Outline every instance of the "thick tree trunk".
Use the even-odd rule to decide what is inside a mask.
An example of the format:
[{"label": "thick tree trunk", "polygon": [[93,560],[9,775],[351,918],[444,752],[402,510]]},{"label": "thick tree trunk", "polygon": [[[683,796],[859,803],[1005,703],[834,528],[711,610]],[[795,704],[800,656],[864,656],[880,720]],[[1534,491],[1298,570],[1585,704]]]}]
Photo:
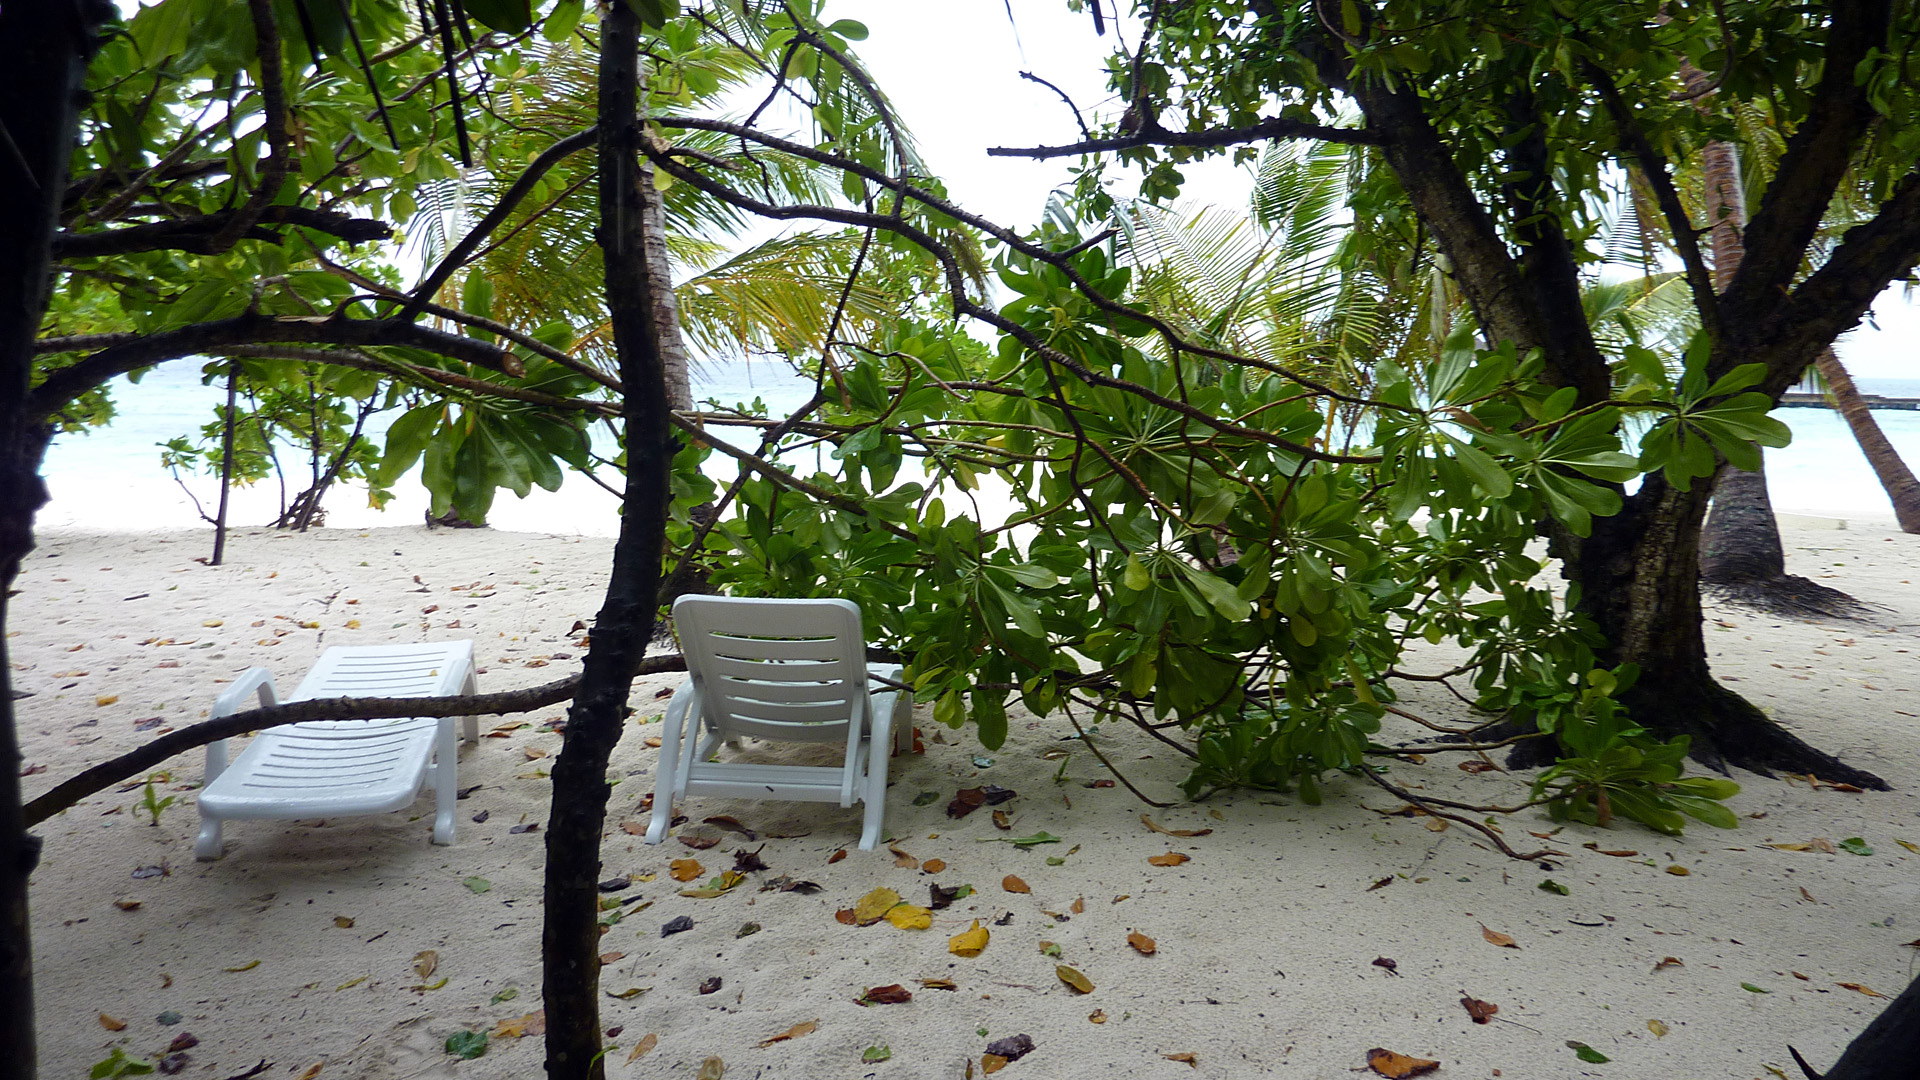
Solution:
[{"label": "thick tree trunk", "polygon": [[[1557,538],[1554,552],[1566,560],[1566,576],[1580,583],[1580,610],[1595,620],[1608,641],[1599,661],[1609,666],[1632,662],[1641,668],[1637,684],[1620,696],[1636,722],[1661,735],[1688,735],[1694,759],[1721,770],[1735,765],[1768,775],[1774,770],[1814,774],[1826,779],[1885,791],[1885,782],[1806,744],[1744,699],[1713,681],[1707,662],[1698,583],[1700,528],[1710,496],[1706,485],[1696,484],[1690,492],[1677,491],[1658,473],[1649,475],[1618,516],[1595,519],[1592,536],[1579,541]],[[1532,754],[1516,763],[1532,764]]]},{"label": "thick tree trunk", "polygon": [[1849,427],[1892,503],[1898,523],[1904,532],[1920,534],[1920,483],[1885,436],[1846,370],[1832,349],[1822,351],[1815,365],[1837,409]]},{"label": "thick tree trunk", "polygon": [[1807,1075],[1817,1080],[1886,1080],[1893,1077],[1912,1076],[1920,1056],[1920,980],[1915,980],[1858,1036],[1848,1045],[1840,1059],[1823,1076],[1810,1070],[1795,1050],[1794,1055]]},{"label": "thick tree trunk", "polygon": [[28,881],[38,857],[38,839],[27,834],[22,813],[20,767],[5,625],[7,598],[25,555],[33,549],[32,518],[47,496],[38,472],[47,443],[47,431],[25,415],[35,339],[49,294],[51,250],[84,91],[86,63],[96,47],[95,31],[113,10],[100,0],[42,0],[0,5],[0,129],[7,141],[0,153],[0,1002],[0,1071],[24,1077],[35,1076],[37,1061],[34,1021]]},{"label": "thick tree trunk", "polygon": [[643,156],[639,162],[639,194],[645,215],[646,237],[646,269],[665,382],[668,408],[686,411],[692,407],[689,358],[680,329],[680,322],[666,241],[667,231],[663,196],[656,186],[652,163]]},{"label": "thick tree trunk", "polygon": [[599,86],[599,240],[603,253],[608,307],[624,390],[623,415],[629,460],[624,508],[607,595],[592,630],[592,640],[553,774],[553,794],[548,834],[543,941],[543,986],[548,1026],[546,1067],[550,1080],[599,1080],[604,1076],[598,1011],[600,850],[608,795],[605,771],[624,724],[633,674],[651,636],[662,562],[673,451],[659,337],[645,256],[647,216],[642,197],[638,147],[638,20],[628,4],[612,4],[602,17]]}]

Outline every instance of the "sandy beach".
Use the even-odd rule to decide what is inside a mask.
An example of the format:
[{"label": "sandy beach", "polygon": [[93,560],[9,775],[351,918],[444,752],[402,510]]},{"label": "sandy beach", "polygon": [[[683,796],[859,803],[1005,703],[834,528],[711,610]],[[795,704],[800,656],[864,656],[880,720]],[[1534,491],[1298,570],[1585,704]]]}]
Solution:
[{"label": "sandy beach", "polygon": [[[1359,778],[1331,777],[1323,807],[1259,791],[1155,810],[1118,786],[1062,719],[1015,714],[1009,743],[993,754],[915,711],[927,752],[894,759],[887,823],[899,853],[857,851],[858,808],[698,799],[682,832],[719,837],[716,847],[648,846],[624,829],[653,783],[652,725],[678,674],[636,683],[637,720],[616,751],[603,877],[629,877],[601,975],[612,1077],[690,1077],[709,1055],[723,1059],[727,1077],[962,1077],[993,1040],[1024,1033],[1034,1045],[1003,1077],[1346,1077],[1365,1067],[1373,1046],[1442,1063],[1435,1076],[1753,1078],[1797,1074],[1787,1043],[1824,1069],[1915,972],[1920,934],[1920,846],[1920,762],[1920,538],[1863,517],[1838,531],[1788,519],[1788,569],[1882,607],[1866,621],[1800,622],[1709,604],[1707,631],[1716,673],[1812,743],[1887,778],[1891,794],[1853,794],[1739,773],[1741,828],[1665,837],[1635,826],[1558,828],[1541,809],[1492,820],[1516,848],[1552,847],[1552,869],[1503,857],[1470,829],[1384,813],[1397,803]],[[173,760],[157,790],[177,800],[151,825],[135,788],[96,795],[37,829],[46,845],[32,890],[42,1077],[80,1077],[115,1048],[154,1060],[191,1034],[183,1076],[223,1079],[270,1061],[269,1079],[539,1076],[542,1040],[519,1021],[539,1007],[540,885],[554,732],[556,709],[481,722],[489,737],[461,751],[459,837],[450,848],[428,845],[430,799],[386,817],[230,824],[224,860],[193,860],[201,753]],[[483,691],[534,685],[578,668],[576,622],[593,620],[612,541],[536,534],[384,528],[233,535],[224,567],[205,567],[211,533],[44,533],[20,576],[8,631],[29,794],[204,715],[227,679],[264,664],[288,690],[326,645],[474,638]],[[1491,804],[1524,801],[1527,774],[1462,772],[1448,756],[1393,766],[1392,778],[1431,794]],[[1130,780],[1157,799],[1177,800],[1183,759],[1133,729],[1103,728],[1096,743]],[[931,884],[974,887],[920,930],[842,925],[834,915],[883,885],[925,905]],[[754,849],[769,868],[717,898],[682,897],[670,860],[697,859],[703,882]],[[1011,787],[1008,832],[982,811],[955,821],[944,808],[958,787]],[[1440,721],[1463,722],[1467,710],[1442,690],[1413,687],[1404,704]],[[496,1031],[484,1056],[459,1061],[442,1044],[459,1030]],[[947,941],[979,920],[992,939],[977,957],[950,954]],[[896,983],[912,993],[906,1003],[860,1005],[864,991]],[[1082,995],[1056,977],[1056,964],[1082,971],[1095,989]],[[1499,1006],[1491,1023],[1474,1023],[1462,995]],[[732,814],[757,840],[700,824]],[[1062,839],[1025,848],[1003,841],[1044,831]],[[783,874],[819,890],[761,888]],[[695,927],[663,938],[661,926],[682,915]]]}]

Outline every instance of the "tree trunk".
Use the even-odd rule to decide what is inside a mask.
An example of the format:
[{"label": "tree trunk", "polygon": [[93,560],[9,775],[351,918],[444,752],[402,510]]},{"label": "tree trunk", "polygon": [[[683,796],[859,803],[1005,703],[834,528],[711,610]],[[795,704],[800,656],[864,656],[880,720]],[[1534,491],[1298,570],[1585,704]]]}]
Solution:
[{"label": "tree trunk", "polygon": [[1763,463],[1762,469],[1752,472],[1724,465],[1712,485],[1712,507],[1701,536],[1701,580],[1715,585],[1735,585],[1747,582],[1764,582],[1785,576],[1784,551],[1771,505]]},{"label": "tree trunk", "polygon": [[603,252],[608,308],[624,391],[623,407],[628,463],[624,509],[607,596],[591,631],[592,640],[552,776],[553,792],[548,834],[543,939],[543,989],[548,1024],[546,1069],[550,1080],[600,1080],[606,1072],[600,1055],[598,882],[610,755],[622,732],[633,674],[651,636],[664,547],[673,452],[659,336],[645,255],[648,217],[643,203],[638,148],[638,19],[629,4],[612,4],[602,17],[598,96],[599,140],[599,242]]},{"label": "tree trunk", "polygon": [[[1706,485],[1696,483],[1688,493],[1675,490],[1659,472],[1648,475],[1619,515],[1594,519],[1592,535],[1582,540],[1556,536],[1554,553],[1565,560],[1566,576],[1581,586],[1579,610],[1595,620],[1608,642],[1598,657],[1605,666],[1633,663],[1641,669],[1638,681],[1620,696],[1636,722],[1661,735],[1688,735],[1693,758],[1717,770],[1736,765],[1768,776],[1775,769],[1886,791],[1886,782],[1810,746],[1712,678],[1706,656],[1699,591],[1701,524],[1711,495]],[[1516,765],[1538,764],[1538,750],[1516,755]]]},{"label": "tree trunk", "polygon": [[1898,523],[1904,532],[1920,534],[1920,483],[1885,436],[1838,357],[1830,348],[1822,352],[1815,365],[1837,409],[1848,425],[1892,503]]},{"label": "tree trunk", "polygon": [[19,778],[21,773],[5,627],[7,599],[25,556],[33,549],[32,521],[47,495],[38,472],[49,437],[44,426],[29,422],[26,411],[34,344],[51,286],[51,239],[57,225],[84,90],[87,62],[97,46],[96,29],[113,11],[102,0],[43,0],[0,5],[0,129],[7,141],[0,153],[0,1002],[0,1070],[31,1078],[37,1069],[33,997],[28,879],[37,862],[39,842],[25,831]]},{"label": "tree trunk", "polygon": [[663,196],[656,186],[653,165],[643,156],[639,161],[639,195],[645,216],[645,261],[653,315],[663,369],[668,409],[687,410],[692,406],[689,357],[680,330],[680,322],[666,242],[667,231]]},{"label": "tree trunk", "polygon": [[227,376],[227,397],[223,420],[222,457],[220,472],[220,491],[215,519],[216,532],[208,566],[222,566],[227,536],[227,524],[234,464],[237,417],[237,400],[239,373],[239,361],[230,361]]},{"label": "tree trunk", "polygon": [[1915,980],[1858,1036],[1848,1045],[1840,1059],[1822,1076],[1811,1071],[1796,1049],[1793,1054],[1805,1073],[1816,1080],[1876,1080],[1913,1074],[1916,1061],[1920,1061],[1920,980]]}]

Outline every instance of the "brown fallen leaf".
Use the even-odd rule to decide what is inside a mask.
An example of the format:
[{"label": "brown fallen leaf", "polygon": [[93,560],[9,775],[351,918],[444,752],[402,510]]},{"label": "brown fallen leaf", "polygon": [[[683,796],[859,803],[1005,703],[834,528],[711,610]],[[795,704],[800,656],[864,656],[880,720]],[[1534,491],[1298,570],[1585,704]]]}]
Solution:
[{"label": "brown fallen leaf", "polygon": [[1437,833],[1442,832],[1450,828],[1451,822],[1447,819],[1429,816],[1422,824],[1429,831]]},{"label": "brown fallen leaf", "polygon": [[1499,947],[1512,948],[1519,948],[1514,938],[1509,935],[1490,929],[1482,922],[1481,927],[1483,936],[1486,941]]},{"label": "brown fallen leaf", "polygon": [[424,980],[431,976],[437,967],[439,956],[436,950],[429,949],[420,951],[413,957],[413,969],[420,979]]},{"label": "brown fallen leaf", "polygon": [[1887,996],[1859,983],[1851,982],[1839,982],[1835,985],[1872,997],[1883,998]]},{"label": "brown fallen leaf", "polygon": [[731,815],[717,815],[703,819],[703,823],[717,826],[727,831],[741,835],[750,842],[758,839],[758,834]]},{"label": "brown fallen leaf", "polygon": [[293,1080],[316,1080],[324,1068],[325,1060],[311,1064],[296,1076]]},{"label": "brown fallen leaf", "polygon": [[715,847],[721,841],[718,837],[682,834],[677,839],[684,845],[696,850],[705,850]]},{"label": "brown fallen leaf", "polygon": [[1490,1020],[1499,1010],[1497,1005],[1471,996],[1462,991],[1461,1003],[1466,1010],[1475,1024],[1488,1024]]},{"label": "brown fallen leaf", "polygon": [[921,866],[917,859],[896,845],[890,844],[889,851],[894,855],[896,867],[908,869],[917,869]]},{"label": "brown fallen leaf", "polygon": [[490,1034],[491,1038],[518,1038],[526,1036],[539,1036],[545,1034],[547,1025],[545,1011],[541,1009],[516,1018],[499,1020]]},{"label": "brown fallen leaf", "polygon": [[643,743],[646,747],[658,749],[662,746],[662,740],[660,736],[647,736],[643,738]]},{"label": "brown fallen leaf", "polygon": [[723,977],[715,975],[703,980],[697,989],[697,993],[702,996],[717,993],[723,986]]},{"label": "brown fallen leaf", "polygon": [[1386,971],[1391,975],[1398,976],[1397,963],[1394,959],[1386,957],[1377,957],[1370,965],[1379,967]]},{"label": "brown fallen leaf", "polygon": [[947,865],[945,861],[937,858],[926,860],[920,867],[921,871],[926,874],[937,874],[946,869]]},{"label": "brown fallen leaf", "polygon": [[1193,830],[1179,830],[1166,828],[1154,822],[1149,815],[1142,813],[1140,817],[1141,822],[1153,832],[1165,835],[1183,838],[1190,838],[1206,836],[1211,834],[1213,830],[1209,828]]},{"label": "brown fallen leaf", "polygon": [[[994,1054],[987,1053],[982,1055],[981,1062],[981,1069],[984,1074],[990,1075],[999,1071],[1007,1066],[1009,1058]],[[969,1062],[968,1075],[971,1076],[971,1064]]]},{"label": "brown fallen leaf", "polygon": [[670,875],[675,881],[688,882],[700,878],[704,872],[704,867],[697,859],[675,859],[670,862]]},{"label": "brown fallen leaf", "polygon": [[610,951],[599,955],[598,959],[603,966],[615,963],[626,956],[625,952],[617,951]]},{"label": "brown fallen leaf", "polygon": [[951,980],[939,978],[923,978],[916,980],[923,988],[950,991],[957,991],[957,984]]},{"label": "brown fallen leaf", "polygon": [[1107,1020],[1107,1014],[1101,1009],[1097,1009],[1088,1015],[1088,1019],[1091,1023],[1098,1024],[1104,1024]]},{"label": "brown fallen leaf", "polygon": [[1186,1063],[1191,1067],[1197,1069],[1198,1065],[1196,1057],[1192,1052],[1178,1052],[1176,1053],[1168,1053],[1160,1055],[1165,1059],[1173,1061]]},{"label": "brown fallen leaf", "polygon": [[127,1022],[102,1012],[98,1016],[99,1025],[107,1030],[117,1032],[123,1030],[127,1027]]},{"label": "brown fallen leaf", "polygon": [[335,916],[333,922],[336,927],[344,929],[351,928],[356,924],[353,918],[345,916]]},{"label": "brown fallen leaf", "polygon": [[1095,989],[1094,985],[1086,975],[1075,968],[1065,965],[1056,965],[1056,975],[1064,983],[1080,994],[1091,993]]},{"label": "brown fallen leaf", "polygon": [[799,1038],[817,1030],[818,1020],[802,1022],[794,1025],[785,1031],[763,1040],[756,1045],[762,1048],[781,1042]]},{"label": "brown fallen leaf", "polygon": [[912,993],[900,984],[888,984],[890,985],[868,988],[855,1002],[860,1005],[899,1004],[910,1002],[912,998]]},{"label": "brown fallen leaf", "polygon": [[1372,892],[1392,884],[1394,880],[1393,876],[1389,875],[1373,882],[1365,891]]},{"label": "brown fallen leaf", "polygon": [[1457,768],[1471,774],[1478,774],[1493,771],[1501,771],[1498,765],[1490,761],[1475,759],[1460,762]]},{"label": "brown fallen leaf", "polygon": [[132,911],[137,910],[142,906],[142,902],[137,900],[121,899],[113,901],[114,906],[123,911]]},{"label": "brown fallen leaf", "polygon": [[625,821],[620,824],[621,829],[630,835],[643,835],[648,831],[648,827],[647,823],[636,821]]},{"label": "brown fallen leaf", "polygon": [[1829,854],[1836,854],[1837,850],[1834,844],[1826,838],[1822,837],[1816,837],[1809,842],[1814,850]]},{"label": "brown fallen leaf", "polygon": [[1810,977],[1796,971],[1790,971],[1790,974],[1795,978],[1801,981],[1811,981]]},{"label": "brown fallen leaf", "polygon": [[1130,931],[1126,939],[1129,945],[1140,954],[1146,956],[1153,956],[1158,948],[1154,939],[1136,931]]},{"label": "brown fallen leaf", "polygon": [[523,748],[523,753],[526,759],[530,761],[544,758],[548,756],[548,751],[541,748],[528,746]]},{"label": "brown fallen leaf", "polygon": [[858,920],[853,909],[848,908],[846,909],[840,909],[835,912],[835,917],[837,921],[845,925],[858,925]]},{"label": "brown fallen leaf", "polygon": [[1027,883],[1017,876],[1008,875],[1003,878],[1002,887],[1007,893],[1030,894],[1031,890]]},{"label": "brown fallen leaf", "polygon": [[1805,902],[1819,903],[1803,885],[1799,890],[1801,897]]},{"label": "brown fallen leaf", "polygon": [[1690,876],[1691,872],[1689,868],[1676,864],[1665,867],[1665,872],[1670,875],[1677,876]]},{"label": "brown fallen leaf", "polygon": [[1158,867],[1171,867],[1180,865],[1190,861],[1190,857],[1184,854],[1171,851],[1161,855],[1152,856],[1147,859],[1150,865]]},{"label": "brown fallen leaf", "polygon": [[625,1061],[630,1064],[646,1054],[656,1047],[658,1042],[658,1036],[654,1033],[649,1033],[637,1042]]},{"label": "brown fallen leaf", "polygon": [[946,813],[950,818],[961,819],[987,803],[984,788],[958,789],[955,796],[946,807]]},{"label": "brown fallen leaf", "polygon": [[1378,1074],[1395,1080],[1432,1073],[1440,1066],[1438,1061],[1412,1057],[1378,1047],[1368,1050],[1368,1066]]},{"label": "brown fallen leaf", "polygon": [[990,815],[995,828],[1004,831],[1010,831],[1012,827],[1010,814],[1002,810],[993,810]]},{"label": "brown fallen leaf", "polygon": [[1653,967],[1652,971],[1657,972],[1669,967],[1684,967],[1683,962],[1677,958],[1672,956],[1666,956]]},{"label": "brown fallen leaf", "polygon": [[847,851],[844,849],[837,849],[828,857],[827,864],[831,865],[847,858]]},{"label": "brown fallen leaf", "polygon": [[1070,912],[1074,914],[1081,914],[1085,912],[1086,908],[1084,897],[1077,897],[1069,907]]},{"label": "brown fallen leaf", "polygon": [[[1616,857],[1632,857],[1640,854],[1637,850],[1615,849],[1601,849],[1596,842],[1587,842],[1582,846],[1601,854]],[[1535,834],[1542,835],[1544,839],[1546,834]]]}]

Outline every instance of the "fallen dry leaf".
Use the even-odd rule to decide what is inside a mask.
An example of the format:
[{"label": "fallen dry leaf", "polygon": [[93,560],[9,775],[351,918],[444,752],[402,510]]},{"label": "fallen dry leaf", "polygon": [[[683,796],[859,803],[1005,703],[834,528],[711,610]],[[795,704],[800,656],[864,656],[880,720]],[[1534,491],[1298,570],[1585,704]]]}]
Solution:
[{"label": "fallen dry leaf", "polygon": [[917,869],[921,866],[917,859],[897,846],[889,844],[889,851],[894,855],[896,867],[908,869]]},{"label": "fallen dry leaf", "polygon": [[1397,963],[1394,959],[1386,957],[1378,957],[1371,962],[1371,966],[1376,966],[1381,968],[1386,971],[1391,975],[1398,976]]},{"label": "fallen dry leaf", "polygon": [[1677,958],[1672,956],[1666,956],[1655,965],[1652,971],[1657,972],[1669,967],[1684,967],[1683,962]]},{"label": "fallen dry leaf", "polygon": [[315,1080],[323,1070],[325,1062],[324,1060],[313,1063],[295,1077],[295,1080]]},{"label": "fallen dry leaf", "polygon": [[794,1025],[785,1031],[770,1037],[755,1045],[764,1048],[780,1042],[792,1040],[806,1035],[817,1029],[818,1021],[806,1021]]},{"label": "fallen dry leaf", "polygon": [[[1617,849],[1601,849],[1595,842],[1587,842],[1583,846],[1600,854],[1617,857],[1632,857],[1640,854],[1637,850]],[[1535,834],[1547,839],[1551,834]]]},{"label": "fallen dry leaf", "polygon": [[696,850],[705,850],[715,847],[720,842],[720,838],[711,836],[691,835],[682,834],[677,838],[683,845]]},{"label": "fallen dry leaf", "polygon": [[125,911],[130,911],[137,910],[142,906],[142,902],[137,900],[120,899],[113,901],[114,906],[119,909]]},{"label": "fallen dry leaf", "polygon": [[1509,935],[1487,928],[1483,922],[1481,928],[1484,939],[1490,943],[1501,947],[1518,949],[1517,941]]},{"label": "fallen dry leaf", "polygon": [[99,1025],[107,1030],[117,1032],[123,1030],[127,1027],[126,1021],[111,1016],[101,1011],[98,1016]]},{"label": "fallen dry leaf", "polygon": [[523,748],[523,753],[526,759],[530,761],[542,759],[548,756],[548,751],[541,748],[528,746]]},{"label": "fallen dry leaf", "polygon": [[1019,877],[1012,875],[1007,875],[1002,882],[1003,889],[1008,893],[1025,894],[1031,894],[1031,888]]},{"label": "fallen dry leaf", "polygon": [[1084,897],[1077,897],[1069,907],[1070,912],[1074,914],[1080,914],[1084,913],[1086,908],[1085,904]]},{"label": "fallen dry leaf", "polygon": [[912,993],[898,983],[870,988],[864,991],[855,1003],[863,1005],[908,1003],[912,1000]]},{"label": "fallen dry leaf", "polygon": [[937,874],[946,869],[947,865],[944,860],[936,858],[926,860],[920,867],[921,871],[926,874]]},{"label": "fallen dry leaf", "polygon": [[1851,982],[1839,982],[1835,985],[1872,997],[1883,998],[1887,996],[1859,983]]},{"label": "fallen dry leaf", "polygon": [[1412,1057],[1378,1047],[1368,1050],[1368,1066],[1378,1074],[1395,1080],[1432,1073],[1440,1066],[1438,1061]]},{"label": "fallen dry leaf", "polygon": [[849,908],[847,909],[840,909],[835,912],[835,917],[837,921],[845,925],[857,925],[857,919],[853,909]]},{"label": "fallen dry leaf", "polygon": [[980,925],[979,920],[975,919],[969,929],[950,938],[949,951],[955,955],[970,957],[979,955],[989,943],[990,935],[988,930]]},{"label": "fallen dry leaf", "polygon": [[1658,1019],[1649,1019],[1646,1023],[1648,1030],[1658,1038],[1664,1038],[1669,1032],[1668,1026]]},{"label": "fallen dry leaf", "polygon": [[545,1010],[541,1009],[516,1018],[499,1020],[490,1034],[490,1038],[515,1038],[544,1035],[546,1031],[546,1023]]},{"label": "fallen dry leaf", "polygon": [[626,1061],[629,1065],[656,1047],[658,1042],[657,1034],[649,1033],[638,1042],[628,1056]]},{"label": "fallen dry leaf", "polygon": [[1387,886],[1393,883],[1394,878],[1390,875],[1373,882],[1365,891],[1372,892]]},{"label": "fallen dry leaf", "polygon": [[[983,1074],[991,1075],[1006,1067],[1008,1059],[1002,1056],[990,1053],[982,1054],[981,1067]],[[968,1075],[971,1076],[971,1063],[969,1063]]]},{"label": "fallen dry leaf", "polygon": [[1437,833],[1447,830],[1450,826],[1451,822],[1446,819],[1430,816],[1423,822],[1423,826],[1428,830]]},{"label": "fallen dry leaf", "polygon": [[1458,762],[1458,768],[1473,775],[1492,771],[1501,771],[1499,766],[1490,761],[1475,759]]},{"label": "fallen dry leaf", "polygon": [[1812,903],[1818,903],[1811,893],[1803,886],[1798,888],[1801,896],[1804,901]]},{"label": "fallen dry leaf", "polygon": [[1102,1009],[1097,1009],[1088,1015],[1088,1019],[1091,1023],[1098,1024],[1104,1024],[1107,1020],[1107,1015]]},{"label": "fallen dry leaf", "polygon": [[1468,995],[1463,990],[1461,1002],[1475,1024],[1488,1024],[1490,1020],[1499,1010],[1497,1005]]},{"label": "fallen dry leaf", "polygon": [[704,868],[700,862],[694,859],[675,859],[670,862],[670,875],[675,881],[688,882],[700,878],[704,872]]},{"label": "fallen dry leaf", "polygon": [[957,984],[951,980],[939,978],[923,978],[916,981],[924,988],[951,991],[957,991]]},{"label": "fallen dry leaf", "polygon": [[1154,822],[1149,815],[1142,813],[1140,817],[1141,822],[1152,831],[1160,834],[1183,838],[1200,837],[1210,835],[1213,830],[1209,828],[1193,830],[1179,830],[1166,828]]},{"label": "fallen dry leaf", "polygon": [[973,788],[971,789],[960,789],[946,807],[946,813],[951,818],[963,818],[986,803],[986,795],[983,788]]},{"label": "fallen dry leaf", "polygon": [[1173,1061],[1186,1063],[1193,1068],[1198,1068],[1196,1056],[1190,1052],[1178,1052],[1160,1055],[1165,1059]]},{"label": "fallen dry leaf", "polygon": [[439,957],[437,950],[423,950],[415,955],[413,959],[413,969],[420,979],[424,980],[431,976],[437,967]]},{"label": "fallen dry leaf", "polygon": [[1004,831],[1010,831],[1012,827],[1010,814],[1002,810],[993,810],[990,815],[995,828]]},{"label": "fallen dry leaf", "polygon": [[1690,876],[1691,871],[1686,867],[1677,864],[1666,867],[1665,872],[1670,875],[1677,876]]},{"label": "fallen dry leaf", "polygon": [[847,857],[847,851],[844,849],[837,849],[828,857],[827,864],[831,865],[843,860]]},{"label": "fallen dry leaf", "polygon": [[1171,867],[1180,865],[1190,861],[1190,857],[1184,854],[1171,851],[1161,855],[1152,856],[1147,859],[1150,865],[1158,867]]},{"label": "fallen dry leaf", "polygon": [[1094,985],[1086,975],[1073,967],[1062,965],[1056,965],[1056,975],[1064,983],[1079,993],[1083,994],[1090,993],[1095,989]]},{"label": "fallen dry leaf", "polygon": [[931,925],[931,909],[905,903],[901,903],[890,909],[885,916],[886,920],[895,927],[903,930],[928,929]]},{"label": "fallen dry leaf", "polygon": [[335,916],[333,922],[336,927],[344,929],[351,928],[356,924],[353,918],[345,916]]},{"label": "fallen dry leaf", "polygon": [[636,821],[625,821],[620,824],[621,829],[630,835],[644,835],[648,829],[647,823]]},{"label": "fallen dry leaf", "polygon": [[1143,956],[1153,956],[1157,949],[1156,942],[1151,938],[1136,931],[1128,932],[1126,940],[1130,946]]},{"label": "fallen dry leaf", "polygon": [[894,907],[902,903],[902,898],[896,891],[889,888],[882,887],[872,891],[862,898],[854,908],[855,920],[858,925],[865,926],[878,922]]},{"label": "fallen dry leaf", "polygon": [[1836,854],[1837,850],[1834,844],[1826,838],[1822,837],[1815,837],[1810,842],[1813,849],[1827,854]]}]

